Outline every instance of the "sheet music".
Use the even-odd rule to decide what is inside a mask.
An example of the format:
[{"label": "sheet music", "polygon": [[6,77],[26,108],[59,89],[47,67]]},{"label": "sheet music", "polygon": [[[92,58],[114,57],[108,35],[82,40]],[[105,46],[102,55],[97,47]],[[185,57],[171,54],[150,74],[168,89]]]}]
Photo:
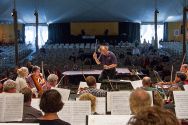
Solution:
[{"label": "sheet music", "polygon": [[39,123],[0,123],[0,125],[39,125]]},{"label": "sheet music", "polygon": [[4,96],[4,94],[0,94],[0,113],[1,111],[0,116],[0,122],[4,121],[4,116],[5,104],[5,100],[6,100]]},{"label": "sheet music", "polygon": [[[101,115],[107,114],[106,113],[106,97],[96,97],[96,112]],[[79,98],[76,98],[76,101],[79,101]]]},{"label": "sheet music", "polygon": [[153,92],[151,91],[146,91],[149,93],[151,100],[152,104],[151,104],[153,107]]},{"label": "sheet music", "polygon": [[188,91],[188,85],[184,85],[185,92],[186,91]]},{"label": "sheet music", "polygon": [[57,88],[54,87],[50,89],[55,89],[56,90],[60,93],[62,97],[62,101],[68,101],[70,93],[70,90],[69,89]]},{"label": "sheet music", "polygon": [[89,101],[69,101],[65,102],[65,104],[63,108],[58,114],[60,118],[61,119],[68,122],[72,125],[85,125],[86,123],[86,115],[90,115],[91,113],[91,102]]},{"label": "sheet music", "polygon": [[17,121],[22,121],[23,111],[23,105],[24,101],[23,103],[24,98],[22,94],[18,93],[4,93],[0,95],[0,101],[5,101],[2,103],[0,103],[1,112],[0,115],[1,113],[0,119],[1,117],[0,121],[1,120],[0,122]]},{"label": "sheet music", "polygon": [[131,81],[131,85],[132,85],[134,89],[139,88],[143,86],[142,84],[142,80],[138,80],[136,81]]},{"label": "sheet music", "polygon": [[39,125],[39,123],[0,123],[0,125]]},{"label": "sheet music", "polygon": [[111,112],[111,92],[107,92],[107,101],[106,99],[107,103],[107,112]]},{"label": "sheet music", "polygon": [[[131,113],[129,102],[129,98],[131,93],[131,91],[119,91],[117,92],[107,92],[107,112],[111,112],[112,115],[130,115]],[[152,91],[146,91],[148,92],[150,96],[152,101],[152,106],[153,104],[153,96]]]},{"label": "sheet music", "polygon": [[40,99],[38,98],[33,98],[31,102],[31,106],[36,109],[39,110],[41,110],[39,106],[40,102]]},{"label": "sheet music", "polygon": [[176,115],[178,118],[179,119],[188,119],[188,95],[187,91],[173,91],[175,104],[175,109]]},{"label": "sheet music", "polygon": [[[130,91],[119,91],[117,92],[110,92],[110,100],[111,101],[107,102],[107,107],[110,106],[111,114],[114,115],[130,115],[131,113],[129,103],[129,97],[131,93]],[[108,97],[107,99],[109,99]]]},{"label": "sheet music", "polygon": [[88,118],[88,125],[126,125],[131,117],[133,116],[130,115],[89,115]]},{"label": "sheet music", "polygon": [[[87,83],[85,82],[80,82],[78,90],[80,90],[80,88],[83,88],[88,87]],[[96,88],[99,89],[100,89],[101,85],[101,83],[96,83]]]}]

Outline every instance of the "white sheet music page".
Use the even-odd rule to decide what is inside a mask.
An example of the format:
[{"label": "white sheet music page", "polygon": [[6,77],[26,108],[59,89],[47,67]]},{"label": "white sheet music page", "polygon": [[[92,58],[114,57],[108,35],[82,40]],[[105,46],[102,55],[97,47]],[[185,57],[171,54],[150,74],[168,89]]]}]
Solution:
[{"label": "white sheet music page", "polygon": [[39,125],[39,123],[0,123],[0,125]]},{"label": "white sheet music page", "polygon": [[178,119],[188,119],[188,95],[187,91],[173,91],[175,104],[175,109],[176,115]]},{"label": "white sheet music page", "polygon": [[31,106],[34,108],[38,110],[40,110],[39,103],[40,105],[40,99],[38,98],[33,98],[31,102]]},{"label": "white sheet music page", "polygon": [[111,112],[111,95],[110,97],[111,93],[112,92],[107,92],[107,101],[106,99],[107,103],[107,112]]},{"label": "white sheet music page", "polygon": [[139,88],[143,86],[142,84],[142,80],[138,80],[136,81],[131,81],[131,85],[132,85],[134,89]]},{"label": "white sheet music page", "polygon": [[110,92],[111,100],[110,99],[111,107],[111,114],[114,115],[130,115],[131,113],[129,103],[129,97],[131,93],[130,91],[119,91],[117,92]]},{"label": "white sheet music page", "polygon": [[9,94],[4,94],[5,96],[6,101],[5,102],[4,118],[4,121],[22,121],[23,111],[23,105],[24,101],[23,103],[24,98],[23,94],[19,93],[7,93]]},{"label": "white sheet music page", "polygon": [[97,113],[102,115],[106,114],[106,98],[104,97],[97,97],[96,100],[96,111]]},{"label": "white sheet music page", "polygon": [[68,101],[70,93],[70,90],[69,89],[57,88],[53,87],[52,89],[54,89],[58,91],[61,95],[62,97],[62,101]]},{"label": "white sheet music page", "polygon": [[88,125],[126,125],[131,117],[133,116],[130,115],[89,115],[88,118]]},{"label": "white sheet music page", "polygon": [[[106,113],[106,97],[96,97],[96,112],[101,115],[107,114]],[[79,101],[79,98],[76,98],[76,101]]]},{"label": "white sheet music page", "polygon": [[61,119],[68,122],[72,125],[85,125],[86,123],[86,116],[91,114],[91,102],[89,101],[68,101],[66,102],[65,103],[65,104],[63,108],[58,114],[60,118]]},{"label": "white sheet music page", "polygon": [[147,91],[149,94],[151,99],[152,105],[153,107],[153,92],[151,91]]},{"label": "white sheet music page", "polygon": [[[83,88],[88,87],[88,86],[86,82],[80,82],[78,90],[81,88]],[[101,85],[101,83],[96,83],[96,88],[99,89],[100,89]]]},{"label": "white sheet music page", "polygon": [[188,85],[184,85],[185,92],[186,91],[188,91]]},{"label": "white sheet music page", "polygon": [[5,103],[6,99],[4,95],[5,94],[0,94],[0,122],[3,122],[4,121],[4,117]]}]

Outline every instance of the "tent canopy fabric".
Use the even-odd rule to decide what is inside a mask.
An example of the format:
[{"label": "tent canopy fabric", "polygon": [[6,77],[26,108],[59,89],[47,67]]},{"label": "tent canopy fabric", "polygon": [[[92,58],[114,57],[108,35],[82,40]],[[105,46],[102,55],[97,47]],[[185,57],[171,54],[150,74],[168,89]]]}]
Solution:
[{"label": "tent canopy fabric", "polygon": [[[159,12],[158,17],[158,22],[180,21],[182,20],[183,6],[185,5],[184,0],[16,0],[16,9],[18,13],[18,21],[21,23],[35,23],[35,19],[34,12],[36,8],[38,8],[39,16],[39,22],[42,23],[66,22],[77,22],[98,21],[123,21],[146,22],[154,22],[154,13],[156,6]],[[13,8],[13,0],[0,0],[0,22],[12,22],[11,12]]]}]

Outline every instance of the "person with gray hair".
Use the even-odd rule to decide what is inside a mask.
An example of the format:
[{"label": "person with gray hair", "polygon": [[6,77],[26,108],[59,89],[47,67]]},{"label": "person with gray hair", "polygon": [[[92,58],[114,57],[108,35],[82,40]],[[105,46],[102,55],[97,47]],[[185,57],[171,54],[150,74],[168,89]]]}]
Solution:
[{"label": "person with gray hair", "polygon": [[10,79],[8,79],[8,80],[4,82],[3,87],[3,92],[8,93],[16,93],[16,82]]},{"label": "person with gray hair", "polygon": [[96,52],[93,53],[93,57],[95,61],[98,65],[101,64],[103,65],[103,70],[99,77],[99,81],[101,81],[105,79],[113,79],[115,77],[117,64],[117,58],[115,54],[113,52],[109,51],[109,49],[108,44],[101,44],[99,50],[100,48],[100,55],[98,58]]},{"label": "person with gray hair", "polygon": [[43,88],[44,91],[51,89],[52,87],[56,87],[56,86],[58,82],[58,76],[55,74],[50,74],[47,79],[46,85],[45,83],[42,88]]},{"label": "person with gray hair", "polygon": [[161,107],[163,107],[164,103],[163,105],[163,99],[161,95],[165,96],[163,95],[165,94],[160,91],[156,89],[158,88],[152,87],[152,82],[150,77],[144,77],[142,81],[143,88],[142,86],[141,88],[147,91],[153,91],[153,97],[154,95],[153,100],[154,105]]},{"label": "person with gray hair", "polygon": [[151,78],[146,76],[146,77],[143,78],[142,83],[143,87],[151,87]]},{"label": "person with gray hair", "polygon": [[133,91],[130,95],[129,100],[130,108],[133,115],[135,115],[144,109],[150,107],[152,103],[151,97],[150,96],[148,92],[140,88],[137,88],[137,89]]}]

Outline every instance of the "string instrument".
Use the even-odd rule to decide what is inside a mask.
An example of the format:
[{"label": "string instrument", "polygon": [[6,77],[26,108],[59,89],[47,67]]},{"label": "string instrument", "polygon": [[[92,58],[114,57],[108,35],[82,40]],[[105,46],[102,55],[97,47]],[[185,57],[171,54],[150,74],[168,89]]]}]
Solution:
[{"label": "string instrument", "polygon": [[43,75],[41,74],[37,77],[33,75],[31,77],[34,83],[36,88],[39,95],[43,93],[43,91],[42,86],[46,83],[45,79],[41,76]]}]

